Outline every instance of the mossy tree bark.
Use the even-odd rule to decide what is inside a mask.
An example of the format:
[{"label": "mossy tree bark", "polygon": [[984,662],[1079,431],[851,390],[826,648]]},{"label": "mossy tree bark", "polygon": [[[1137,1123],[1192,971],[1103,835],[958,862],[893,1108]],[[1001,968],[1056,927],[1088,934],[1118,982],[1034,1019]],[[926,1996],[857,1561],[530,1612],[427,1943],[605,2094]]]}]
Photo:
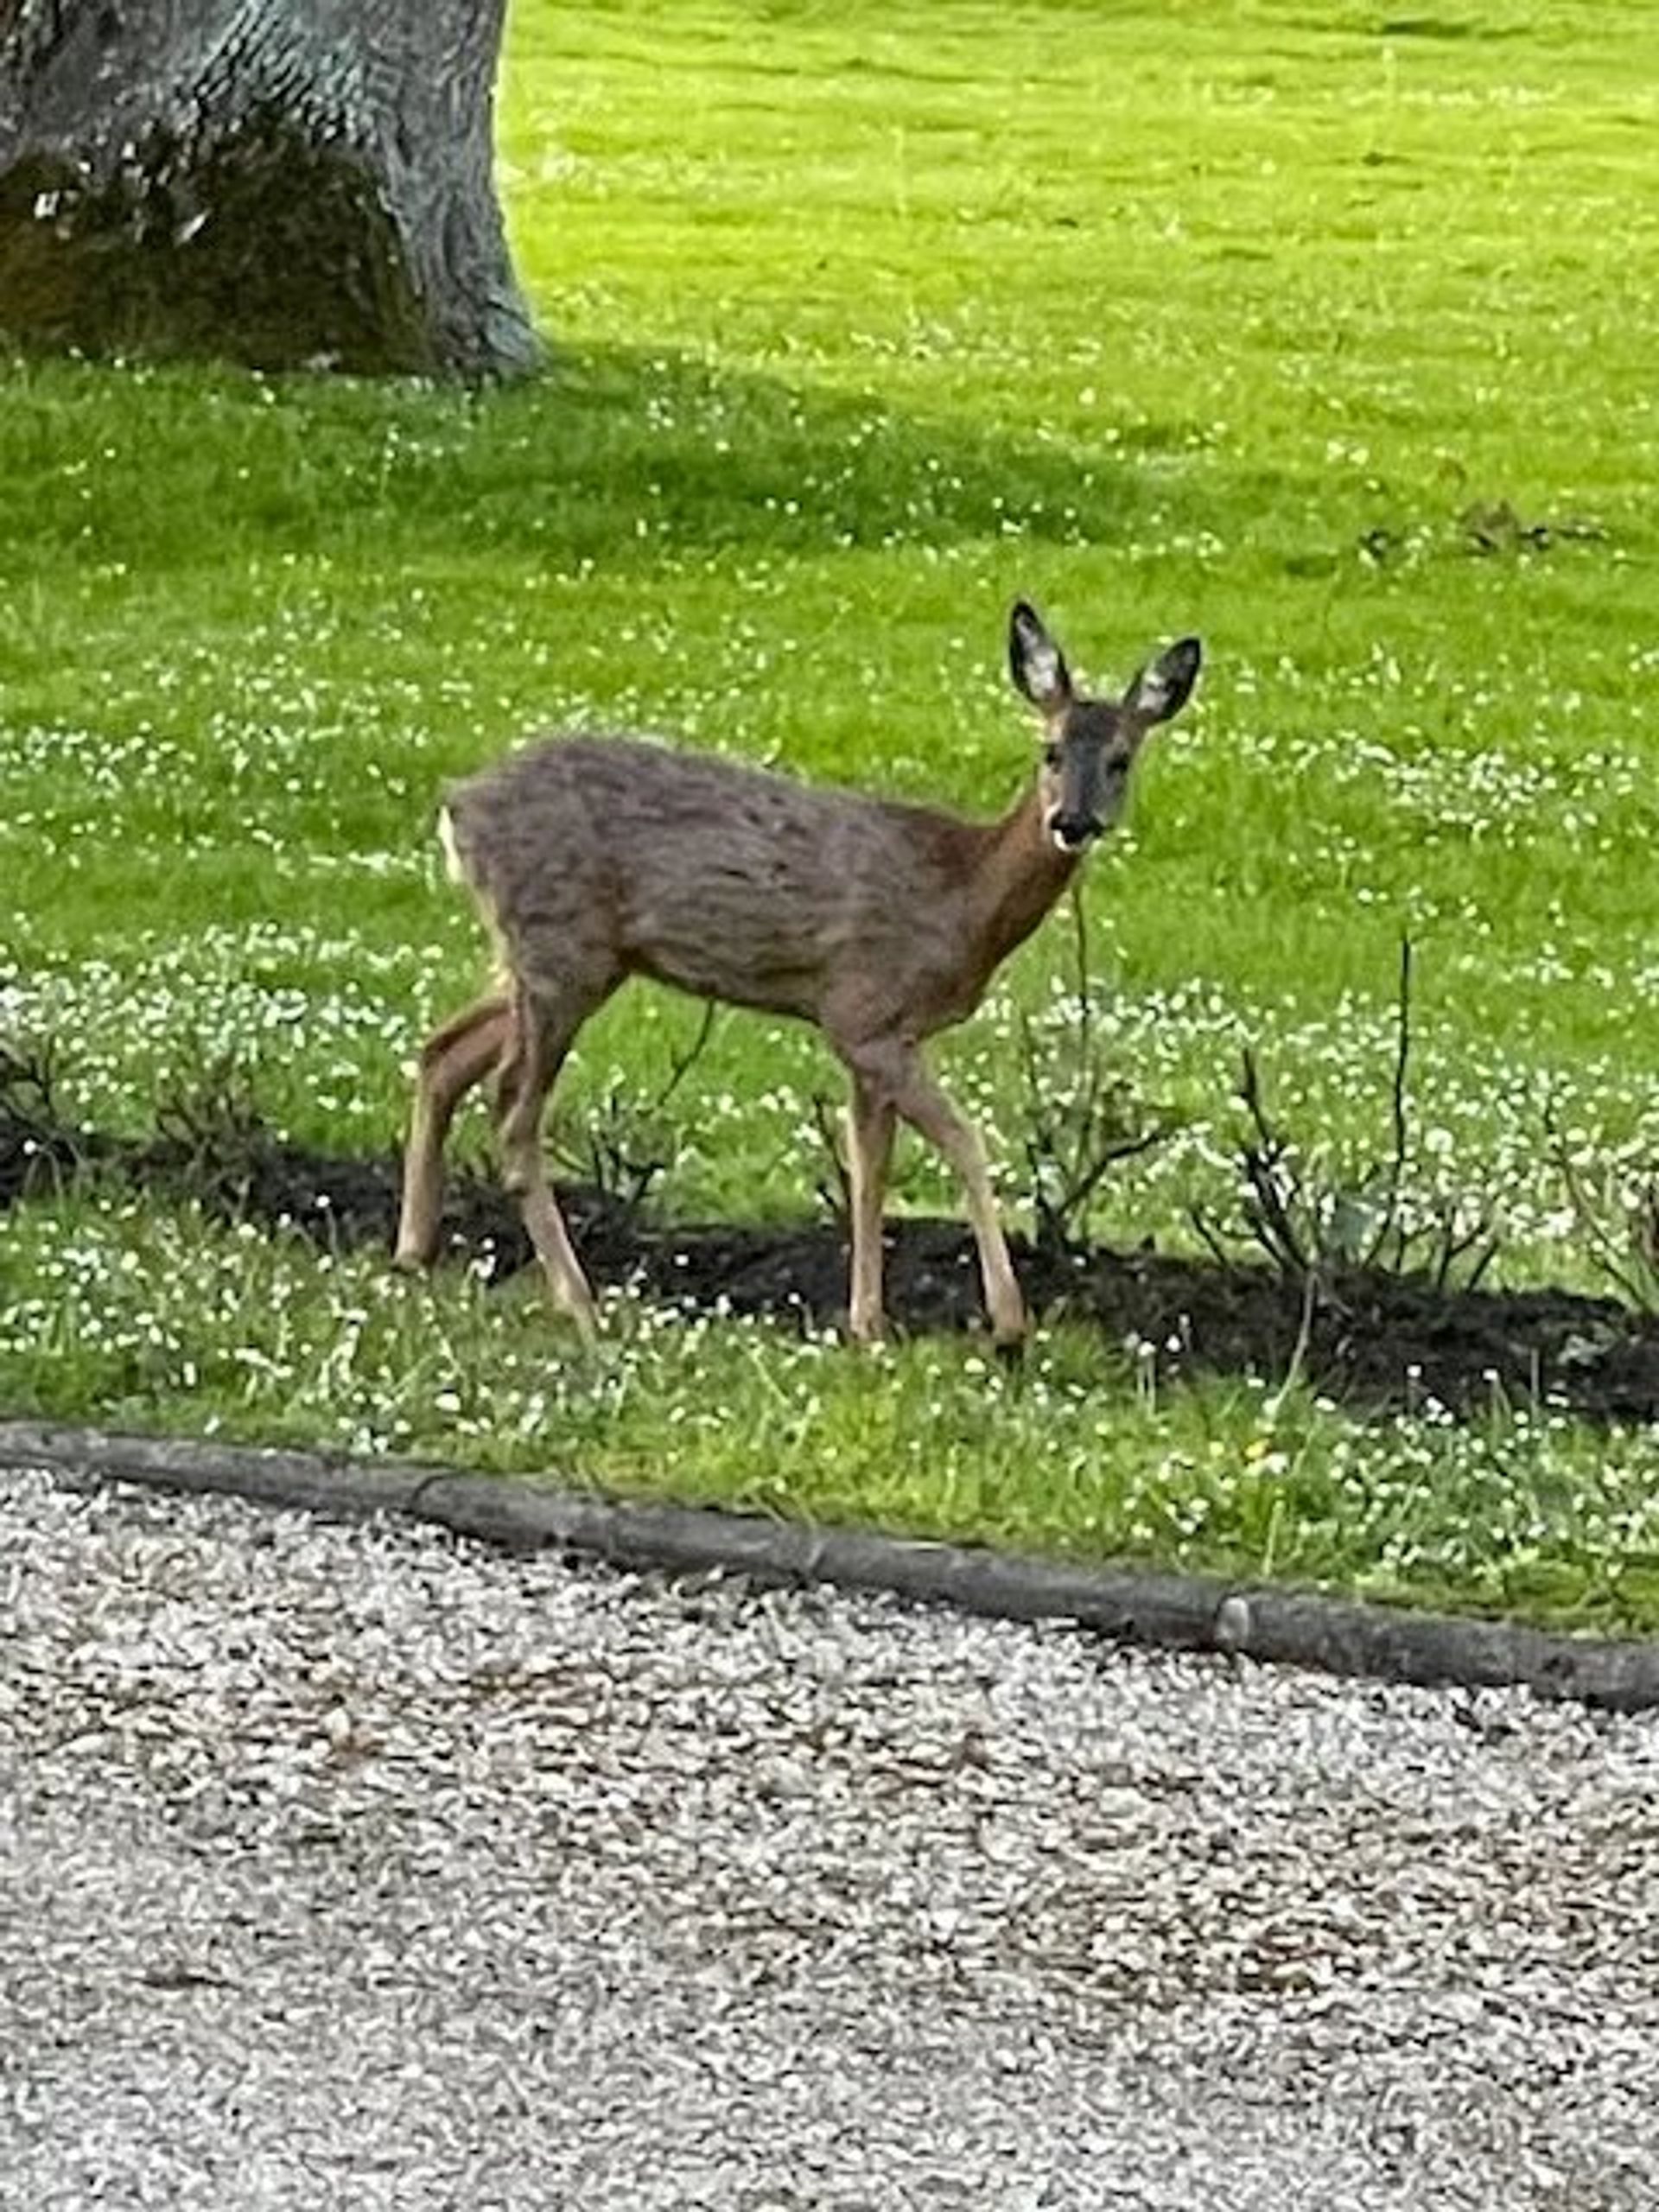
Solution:
[{"label": "mossy tree bark", "polygon": [[232,358],[269,370],[321,365],[366,373],[401,371],[476,377],[515,374],[536,365],[540,352],[508,255],[492,177],[493,89],[506,0],[0,0],[0,334],[29,348]]}]

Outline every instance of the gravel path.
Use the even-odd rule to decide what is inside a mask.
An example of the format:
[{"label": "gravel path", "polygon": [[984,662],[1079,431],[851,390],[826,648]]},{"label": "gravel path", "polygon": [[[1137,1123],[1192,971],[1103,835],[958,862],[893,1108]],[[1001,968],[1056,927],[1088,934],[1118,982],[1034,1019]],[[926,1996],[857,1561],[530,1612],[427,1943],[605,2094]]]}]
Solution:
[{"label": "gravel path", "polygon": [[1650,2212],[1659,2198],[1659,1720],[1604,1720],[1498,1694],[1471,1700],[1121,1653],[1076,1637],[823,1594],[753,1596],[495,1555],[416,1530],[331,1527],[218,1501],[190,1503],[0,1475],[0,2196],[5,2212],[115,2205],[225,2212],[709,2207],[726,2212],[1224,2206],[1230,2212],[1491,2207]]}]

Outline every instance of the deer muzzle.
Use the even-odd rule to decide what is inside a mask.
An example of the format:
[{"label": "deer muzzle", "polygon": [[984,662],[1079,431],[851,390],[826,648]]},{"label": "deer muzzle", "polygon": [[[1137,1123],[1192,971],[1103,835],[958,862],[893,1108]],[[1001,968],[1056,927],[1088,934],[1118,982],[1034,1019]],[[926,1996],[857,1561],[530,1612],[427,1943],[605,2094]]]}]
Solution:
[{"label": "deer muzzle", "polygon": [[1052,843],[1062,852],[1075,854],[1083,850],[1104,832],[1105,824],[1092,812],[1071,812],[1058,809],[1050,816],[1048,826]]}]

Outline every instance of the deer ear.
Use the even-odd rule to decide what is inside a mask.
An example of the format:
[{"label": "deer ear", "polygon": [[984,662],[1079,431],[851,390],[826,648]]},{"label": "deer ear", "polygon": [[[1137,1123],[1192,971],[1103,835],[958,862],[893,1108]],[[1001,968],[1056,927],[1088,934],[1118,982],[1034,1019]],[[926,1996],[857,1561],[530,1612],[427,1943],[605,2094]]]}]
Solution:
[{"label": "deer ear", "polygon": [[1202,662],[1202,646],[1198,638],[1189,637],[1178,641],[1148,667],[1142,670],[1128,687],[1122,705],[1140,721],[1148,725],[1169,720],[1182,709],[1194,687]]},{"label": "deer ear", "polygon": [[1014,685],[1035,707],[1047,714],[1056,713],[1073,696],[1071,678],[1062,652],[1032,607],[1021,600],[1011,610],[1008,646],[1009,670]]}]

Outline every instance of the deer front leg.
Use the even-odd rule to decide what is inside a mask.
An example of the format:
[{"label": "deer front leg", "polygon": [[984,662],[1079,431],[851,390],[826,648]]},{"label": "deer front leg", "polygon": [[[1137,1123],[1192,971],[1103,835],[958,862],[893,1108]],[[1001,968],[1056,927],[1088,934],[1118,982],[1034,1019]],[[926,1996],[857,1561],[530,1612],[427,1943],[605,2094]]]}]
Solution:
[{"label": "deer front leg", "polygon": [[505,995],[494,995],[480,1000],[449,1021],[429,1039],[421,1053],[404,1165],[403,1193],[393,1265],[408,1271],[429,1267],[436,1255],[442,1205],[443,1145],[461,1098],[499,1060],[512,1032],[511,1007]]},{"label": "deer front leg", "polygon": [[849,1322],[850,1336],[860,1344],[877,1341],[884,1335],[882,1223],[884,1198],[896,1123],[895,1108],[885,1093],[871,1086],[855,1071],[848,1119],[849,1149],[851,1269]]},{"label": "deer front leg", "polygon": [[997,1213],[986,1156],[977,1134],[953,1106],[925,1065],[916,1046],[887,1039],[880,1046],[861,1048],[855,1063],[860,1076],[890,1103],[891,1108],[941,1153],[961,1180],[978,1252],[985,1300],[995,1339],[1000,1344],[1018,1344],[1027,1332],[1027,1313]]},{"label": "deer front leg", "polygon": [[926,1073],[918,1068],[916,1086],[899,1103],[899,1110],[916,1128],[935,1144],[961,1179],[978,1251],[985,1300],[995,1342],[1000,1345],[1018,1345],[1027,1333],[1027,1316],[996,1208],[985,1152],[976,1132],[961,1116]]}]

